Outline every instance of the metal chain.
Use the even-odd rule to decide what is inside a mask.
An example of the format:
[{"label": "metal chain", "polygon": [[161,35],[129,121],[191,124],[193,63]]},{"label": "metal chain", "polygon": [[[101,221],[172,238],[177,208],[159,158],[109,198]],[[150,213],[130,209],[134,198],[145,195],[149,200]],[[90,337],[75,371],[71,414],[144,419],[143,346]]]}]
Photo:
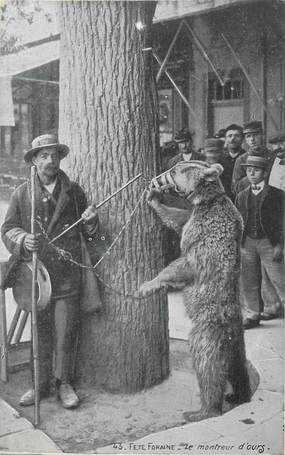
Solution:
[{"label": "metal chain", "polygon": [[[72,254],[68,251],[49,243],[51,247],[55,250],[60,257],[64,260],[73,264],[81,268],[93,271],[98,279],[106,288],[110,290],[117,295],[126,299],[131,298],[136,300],[140,300],[148,298],[150,296],[137,296],[131,293],[124,294],[113,287],[104,281],[103,279],[95,270],[99,265],[111,251],[116,244],[120,238],[122,234],[131,222],[132,218],[140,205],[148,189],[144,189],[139,199],[131,213],[128,219],[104,254],[94,266],[88,266],[84,264],[80,263],[73,259]],[[50,242],[50,239],[47,234],[42,224],[38,219],[36,221],[40,228],[42,233],[47,241]],[[154,293],[153,290],[150,294]],[[161,259],[163,256],[161,254]]]}]

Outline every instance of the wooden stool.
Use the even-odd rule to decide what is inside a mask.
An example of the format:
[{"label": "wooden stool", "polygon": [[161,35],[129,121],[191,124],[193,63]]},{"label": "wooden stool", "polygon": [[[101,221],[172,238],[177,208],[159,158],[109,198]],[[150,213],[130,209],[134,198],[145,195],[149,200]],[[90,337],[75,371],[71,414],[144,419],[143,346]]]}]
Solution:
[{"label": "wooden stool", "polygon": [[[29,313],[20,309],[17,305],[16,310],[11,322],[9,330],[7,332],[7,326],[6,303],[5,295],[4,280],[6,275],[7,261],[0,261],[0,337],[0,353],[1,357],[0,362],[0,377],[1,381],[6,382],[8,381],[8,374],[9,370],[8,365],[8,354],[11,347],[19,345],[22,336],[29,314]],[[13,337],[14,338],[14,342],[12,346]],[[24,363],[18,365],[24,365]]]}]

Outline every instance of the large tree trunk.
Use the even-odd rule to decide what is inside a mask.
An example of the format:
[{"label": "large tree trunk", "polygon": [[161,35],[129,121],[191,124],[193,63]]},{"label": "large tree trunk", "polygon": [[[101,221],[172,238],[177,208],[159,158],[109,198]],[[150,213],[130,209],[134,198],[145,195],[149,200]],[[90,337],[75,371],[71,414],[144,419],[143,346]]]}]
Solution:
[{"label": "large tree trunk", "polygon": [[[70,146],[71,150],[68,160],[68,174],[82,185],[91,199],[99,202],[141,171],[148,180],[156,174],[156,159],[157,143],[155,131],[157,124],[156,108],[150,68],[151,57],[141,50],[148,44],[147,29],[140,33],[134,25],[139,20],[150,26],[155,6],[154,2],[80,1],[64,1],[60,6],[62,23],[60,74],[60,138]],[[168,311],[165,293],[160,292],[149,298],[139,300],[124,297],[102,284],[101,289],[104,308],[103,314],[82,320],[82,329],[77,368],[78,378],[114,391],[134,392],[158,383],[169,375]],[[104,282],[124,295],[135,292],[143,281],[154,277],[163,266],[161,228],[144,200],[118,244],[104,260],[97,271]],[[99,214],[105,237],[113,240],[127,220],[147,183],[141,178],[99,210]]]}]

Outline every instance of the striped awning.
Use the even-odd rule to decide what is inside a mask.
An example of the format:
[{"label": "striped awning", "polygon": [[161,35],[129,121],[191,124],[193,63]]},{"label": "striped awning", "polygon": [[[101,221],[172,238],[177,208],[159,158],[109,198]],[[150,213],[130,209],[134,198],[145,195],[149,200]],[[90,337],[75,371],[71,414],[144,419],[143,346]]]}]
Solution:
[{"label": "striped awning", "polygon": [[47,64],[51,62],[59,59],[59,52],[60,47],[59,40],[56,40],[48,42],[42,44],[24,49],[18,52],[0,56],[0,77],[10,77],[41,66]]},{"label": "striped awning", "polygon": [[52,41],[28,48],[15,53],[0,56],[0,98],[1,102],[0,109],[0,126],[15,126],[12,90],[12,78],[17,75],[49,63],[59,59],[59,48],[60,50],[59,40],[55,41]]},{"label": "striped awning", "polygon": [[[231,6],[248,3],[255,3],[260,2],[260,0],[158,0],[158,2],[155,13],[153,23],[157,23],[165,21],[173,20],[193,15],[199,14],[224,7]],[[268,0],[268,3],[270,3],[274,0]],[[285,0],[280,1],[285,3]]]}]

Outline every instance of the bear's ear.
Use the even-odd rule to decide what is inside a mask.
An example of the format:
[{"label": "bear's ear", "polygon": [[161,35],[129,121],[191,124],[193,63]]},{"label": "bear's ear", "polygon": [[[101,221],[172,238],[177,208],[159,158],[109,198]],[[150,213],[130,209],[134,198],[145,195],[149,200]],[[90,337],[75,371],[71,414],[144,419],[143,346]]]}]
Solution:
[{"label": "bear's ear", "polygon": [[204,169],[204,170],[203,174],[207,181],[213,181],[217,179],[222,173],[224,169],[222,165],[218,163],[214,163],[208,168]]}]

